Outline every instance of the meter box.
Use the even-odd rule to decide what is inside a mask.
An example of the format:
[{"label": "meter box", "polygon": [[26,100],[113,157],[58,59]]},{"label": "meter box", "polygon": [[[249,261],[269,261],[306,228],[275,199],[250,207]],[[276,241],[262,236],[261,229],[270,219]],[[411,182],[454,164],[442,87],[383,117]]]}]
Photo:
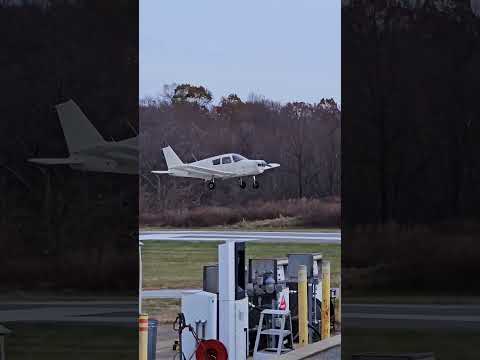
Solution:
[{"label": "meter box", "polygon": [[[218,314],[217,307],[217,294],[201,291],[194,292],[190,291],[182,293],[181,306],[181,310],[184,314],[186,323],[192,326],[200,339],[217,339],[217,318]],[[196,350],[197,344],[195,339],[190,331],[184,331],[182,334],[182,351],[189,360],[191,355],[192,359],[195,359],[195,355],[192,355]]]}]

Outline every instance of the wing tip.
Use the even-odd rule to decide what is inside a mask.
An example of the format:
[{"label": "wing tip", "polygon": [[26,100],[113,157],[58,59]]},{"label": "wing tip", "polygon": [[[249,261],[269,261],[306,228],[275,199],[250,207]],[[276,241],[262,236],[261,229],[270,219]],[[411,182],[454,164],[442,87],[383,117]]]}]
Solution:
[{"label": "wing tip", "polygon": [[84,162],[77,160],[73,160],[69,158],[28,158],[27,161],[30,162],[38,164],[47,165],[76,165],[81,164]]}]

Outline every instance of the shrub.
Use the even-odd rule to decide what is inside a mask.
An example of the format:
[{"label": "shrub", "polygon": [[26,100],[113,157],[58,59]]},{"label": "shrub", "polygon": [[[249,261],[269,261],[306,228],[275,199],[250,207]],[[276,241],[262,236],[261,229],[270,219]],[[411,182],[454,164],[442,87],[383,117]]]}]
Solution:
[{"label": "shrub", "polygon": [[341,205],[339,200],[334,198],[324,199],[303,199],[295,199],[263,202],[261,201],[254,201],[249,203],[245,206],[203,206],[178,210],[166,210],[156,213],[143,213],[140,217],[140,225],[149,226],[188,227],[202,227],[224,225],[231,225],[242,222],[275,219],[282,217],[293,217],[299,220],[297,224],[301,226],[314,227],[318,226],[327,227],[340,227]]}]

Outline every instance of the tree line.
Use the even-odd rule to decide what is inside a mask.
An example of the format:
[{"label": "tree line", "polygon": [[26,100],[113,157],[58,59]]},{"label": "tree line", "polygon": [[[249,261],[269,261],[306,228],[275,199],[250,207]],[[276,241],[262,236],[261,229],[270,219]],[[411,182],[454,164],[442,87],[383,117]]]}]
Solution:
[{"label": "tree line", "polygon": [[[217,205],[244,205],[253,200],[279,200],[283,199],[336,197],[340,196],[340,148],[341,126],[339,105],[332,99],[322,99],[317,103],[294,102],[282,104],[254,94],[243,100],[235,94],[224,95],[215,105],[212,94],[206,87],[189,84],[165,86],[163,96],[143,98],[140,103],[139,115],[140,125],[140,214],[155,212],[172,209]],[[188,162],[224,153],[239,153],[250,159],[264,159],[269,162],[279,162],[281,167],[258,177],[261,188],[255,191],[251,189],[251,179],[244,179],[248,184],[247,189],[241,190],[233,180],[218,183],[216,191],[208,191],[202,180],[176,178],[153,175],[151,170],[167,169],[161,149],[167,145],[171,146],[183,161]]]},{"label": "tree line", "polygon": [[480,108],[477,96],[480,90],[480,21],[470,1],[346,1],[342,9],[342,115],[343,119],[342,196],[342,271],[351,289],[361,290],[364,280],[347,277],[348,271],[360,274],[359,268],[369,268],[369,286],[395,291],[403,288],[415,291],[470,289],[478,268],[479,246],[477,242],[480,193],[480,161],[477,155],[480,151]]},{"label": "tree line", "polygon": [[376,2],[352,1],[349,6],[344,6],[342,12],[342,46],[345,62],[343,67],[344,125],[343,161],[344,175],[343,189],[346,201],[343,213],[345,224],[382,223],[433,223],[445,220],[477,217],[480,197],[479,177],[480,163],[478,158],[480,125],[478,121],[480,110],[476,97],[480,88],[478,65],[480,58],[479,31],[480,19],[470,10],[470,1],[460,1],[452,8],[439,5],[449,2],[429,1],[418,2],[418,7],[405,6],[402,1],[395,2],[384,1]]}]

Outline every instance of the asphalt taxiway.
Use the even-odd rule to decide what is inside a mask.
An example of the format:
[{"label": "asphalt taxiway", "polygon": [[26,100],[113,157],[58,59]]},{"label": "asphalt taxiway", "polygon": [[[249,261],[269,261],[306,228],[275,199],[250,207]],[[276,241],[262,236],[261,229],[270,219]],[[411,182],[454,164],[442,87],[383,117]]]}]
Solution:
[{"label": "asphalt taxiway", "polygon": [[[342,306],[342,325],[347,328],[358,328],[362,329],[375,328],[386,329],[390,328],[395,329],[437,329],[441,328],[450,329],[461,329],[480,330],[480,305],[470,304],[397,304],[344,304]],[[141,293],[144,299],[180,299],[184,292],[200,291],[202,289],[160,289],[156,290],[145,290]]]},{"label": "asphalt taxiway", "polygon": [[114,324],[120,324],[136,326],[138,314],[138,303],[135,301],[30,301],[26,302],[2,301],[0,304],[0,323],[20,322],[37,323],[51,322],[56,323],[92,323],[109,325]]},{"label": "asphalt taxiway", "polygon": [[265,242],[290,242],[294,241],[306,243],[341,244],[341,235],[340,231],[324,232],[296,231],[230,231],[210,230],[206,231],[202,230],[167,230],[157,231],[154,230],[150,231],[140,231],[139,238],[140,241],[223,241],[235,240]]}]

